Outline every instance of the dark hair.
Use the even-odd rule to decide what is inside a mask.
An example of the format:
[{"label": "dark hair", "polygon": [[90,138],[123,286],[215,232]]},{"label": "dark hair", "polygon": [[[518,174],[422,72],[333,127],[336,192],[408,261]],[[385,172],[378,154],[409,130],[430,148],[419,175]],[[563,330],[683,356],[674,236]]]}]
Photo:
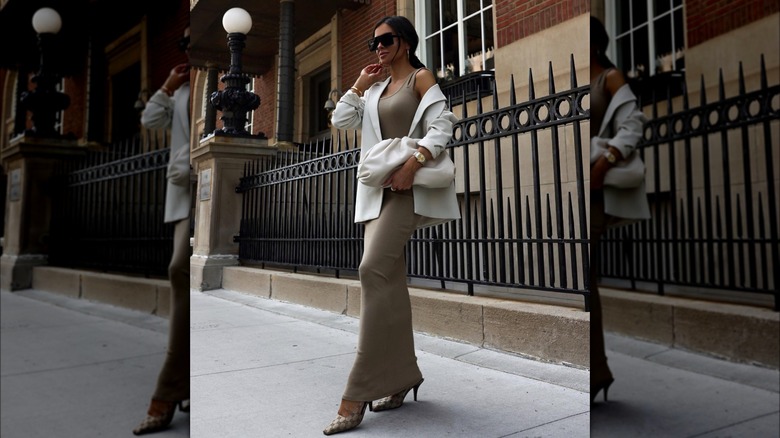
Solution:
[{"label": "dark hair", "polygon": [[426,67],[415,54],[415,52],[419,42],[419,38],[413,25],[409,19],[403,16],[387,16],[378,21],[375,27],[374,32],[381,24],[386,24],[393,28],[395,32],[409,44],[409,60],[411,65],[416,68],[422,68]]},{"label": "dark hair", "polygon": [[610,40],[605,28],[601,21],[597,18],[591,15],[590,20],[590,44],[596,48],[596,53],[597,61],[605,68],[616,67],[606,55],[606,50]]}]

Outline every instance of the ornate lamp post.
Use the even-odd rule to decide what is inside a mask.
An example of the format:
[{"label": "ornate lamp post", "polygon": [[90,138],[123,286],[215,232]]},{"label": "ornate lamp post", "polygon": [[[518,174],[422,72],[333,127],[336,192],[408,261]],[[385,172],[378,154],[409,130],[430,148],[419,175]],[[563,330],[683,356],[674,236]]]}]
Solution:
[{"label": "ornate lamp post", "polygon": [[242,73],[241,52],[245,46],[246,34],[251,30],[252,22],[251,17],[247,11],[241,8],[236,7],[228,10],[223,16],[223,26],[227,33],[228,45],[231,55],[231,62],[229,72],[220,79],[226,86],[224,90],[214,92],[210,97],[211,104],[222,113],[223,128],[215,131],[215,134],[240,135],[252,135],[244,129],[247,118],[247,112],[256,109],[260,103],[259,96],[246,90],[246,85],[251,79]]},{"label": "ornate lamp post", "polygon": [[70,100],[68,96],[63,93],[57,91],[55,87],[60,77],[52,67],[48,59],[54,38],[61,28],[62,22],[59,14],[52,8],[44,7],[35,12],[32,19],[32,24],[38,35],[38,43],[40,54],[40,61],[39,72],[31,79],[36,85],[34,90],[22,93],[21,100],[23,107],[32,113],[33,128],[25,134],[42,137],[62,137],[54,128],[56,120],[56,114],[68,107]]}]

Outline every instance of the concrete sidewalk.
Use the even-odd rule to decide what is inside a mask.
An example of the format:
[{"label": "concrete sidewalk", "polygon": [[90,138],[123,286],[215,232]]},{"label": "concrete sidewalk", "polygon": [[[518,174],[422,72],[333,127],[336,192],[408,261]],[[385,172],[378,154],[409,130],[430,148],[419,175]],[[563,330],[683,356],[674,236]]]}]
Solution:
[{"label": "concrete sidewalk", "polygon": [[[192,294],[192,373],[193,401],[191,430],[193,437],[317,437],[336,414],[347,377],[355,357],[358,322],[354,317],[227,290]],[[588,390],[589,374],[586,370],[544,363],[421,334],[415,334],[418,363],[425,377],[417,402],[409,395],[404,406],[396,410],[378,413],[366,412],[363,423],[345,436],[398,437],[586,437],[590,435]]]},{"label": "concrete sidewalk", "polygon": [[591,409],[591,437],[596,438],[613,437],[617,438],[632,437],[727,437],[776,438],[780,436],[780,370],[734,363],[613,334],[608,333],[605,337],[608,361],[615,380],[609,391],[609,401],[604,404],[602,391]]},{"label": "concrete sidewalk", "polygon": [[[608,333],[608,357],[616,380],[609,392],[610,401],[589,406],[587,370],[544,363],[422,334],[415,334],[419,364],[426,378],[415,404],[410,395],[401,409],[379,413],[367,412],[363,424],[347,436],[398,437],[615,437],[636,436],[701,437],[780,437],[780,374],[777,370],[737,364]],[[155,437],[315,437],[334,416],[355,354],[358,320],[354,317],[226,290],[199,292],[192,290],[192,415],[177,413],[171,428]],[[163,359],[167,336],[167,319],[141,312],[35,290],[0,294],[2,406],[0,433],[3,438],[70,437],[128,437],[144,413]]]},{"label": "concrete sidewalk", "polygon": [[[0,376],[1,400],[0,435],[4,438],[100,437],[133,437],[132,430],[144,417],[166,352],[168,323],[164,318],[136,311],[30,289],[24,291],[0,293]],[[155,435],[160,438],[189,436],[189,414],[177,412],[170,429]]]}]

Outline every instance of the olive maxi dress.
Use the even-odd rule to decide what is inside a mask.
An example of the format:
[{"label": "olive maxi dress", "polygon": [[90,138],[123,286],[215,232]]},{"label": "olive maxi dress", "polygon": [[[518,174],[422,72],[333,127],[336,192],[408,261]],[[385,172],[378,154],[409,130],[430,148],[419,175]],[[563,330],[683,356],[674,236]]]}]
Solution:
[{"label": "olive maxi dress", "polygon": [[[359,269],[361,288],[361,315],[357,355],[342,398],[354,401],[372,401],[400,392],[417,384],[422,378],[415,353],[412,324],[411,304],[407,284],[405,245],[415,230],[424,218],[414,212],[413,190],[396,191],[386,188],[383,194],[383,204],[379,217],[365,224],[363,257]],[[401,87],[391,95],[379,99],[378,110],[381,130],[383,139],[402,137],[408,135],[414,115],[420,102],[414,90],[415,78],[419,69],[410,74]]]}]

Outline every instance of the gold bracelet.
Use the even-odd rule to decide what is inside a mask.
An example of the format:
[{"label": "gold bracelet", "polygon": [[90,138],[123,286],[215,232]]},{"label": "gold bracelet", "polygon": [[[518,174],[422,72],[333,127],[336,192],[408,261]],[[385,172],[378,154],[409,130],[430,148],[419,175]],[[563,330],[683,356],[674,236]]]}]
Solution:
[{"label": "gold bracelet", "polygon": [[161,86],[160,89],[162,91],[167,95],[170,97],[174,96],[173,95],[173,93],[171,90],[164,86]]},{"label": "gold bracelet", "polygon": [[348,90],[350,90],[356,93],[359,97],[363,97],[363,91],[362,91],[355,86],[353,86]]}]

